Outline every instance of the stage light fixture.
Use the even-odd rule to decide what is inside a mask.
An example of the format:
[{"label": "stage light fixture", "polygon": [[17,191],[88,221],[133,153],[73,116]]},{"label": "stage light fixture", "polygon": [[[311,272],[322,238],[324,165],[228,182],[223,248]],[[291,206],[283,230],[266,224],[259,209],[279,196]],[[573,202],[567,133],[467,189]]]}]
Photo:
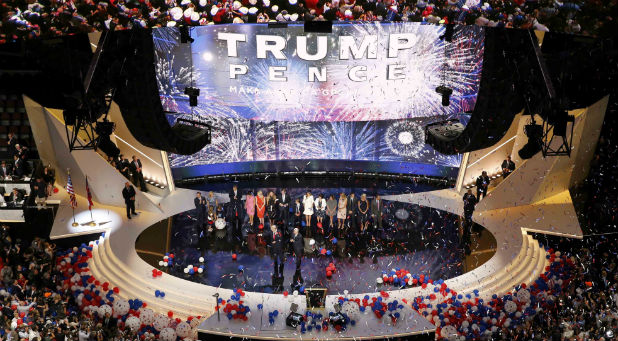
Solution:
[{"label": "stage light fixture", "polygon": [[200,89],[198,88],[190,87],[186,87],[184,90],[184,94],[189,96],[189,100],[190,106],[194,107],[198,105],[198,98],[200,94]]},{"label": "stage light fixture", "polygon": [[194,40],[190,35],[189,31],[189,27],[184,25],[179,27],[181,43],[192,43],[195,41]]},{"label": "stage light fixture", "polygon": [[526,125],[524,128],[524,132],[528,139],[528,143],[521,148],[518,152],[518,155],[523,159],[529,159],[539,152],[542,147],[543,127],[532,120],[530,124]]},{"label": "stage light fixture", "polygon": [[440,85],[434,90],[438,93],[442,95],[442,105],[445,106],[449,106],[450,104],[450,97],[453,91],[452,89],[443,85]]}]

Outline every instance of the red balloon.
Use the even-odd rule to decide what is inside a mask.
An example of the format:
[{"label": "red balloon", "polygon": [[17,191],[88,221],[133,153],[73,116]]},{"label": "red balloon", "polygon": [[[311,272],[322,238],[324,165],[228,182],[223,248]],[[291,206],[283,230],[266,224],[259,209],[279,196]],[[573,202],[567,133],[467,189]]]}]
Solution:
[{"label": "red balloon", "polygon": [[332,271],[326,271],[326,275],[327,277],[331,277],[332,275]]},{"label": "red balloon", "polygon": [[288,291],[284,291],[283,293],[284,297],[287,297],[288,295]]},{"label": "red balloon", "polygon": [[233,253],[232,255],[232,259],[235,260],[237,260],[237,254]]},{"label": "red balloon", "polygon": [[172,311],[168,311],[167,315],[169,316],[167,317],[171,317],[169,318],[173,317],[173,312]]},{"label": "red balloon", "polygon": [[54,187],[53,191],[54,193],[58,193],[59,189],[55,187]]},{"label": "red balloon", "polygon": [[117,294],[119,293],[119,288],[118,287],[114,287],[113,290],[114,293]]},{"label": "red balloon", "polygon": [[174,254],[173,253],[169,255],[169,258],[174,258]]}]

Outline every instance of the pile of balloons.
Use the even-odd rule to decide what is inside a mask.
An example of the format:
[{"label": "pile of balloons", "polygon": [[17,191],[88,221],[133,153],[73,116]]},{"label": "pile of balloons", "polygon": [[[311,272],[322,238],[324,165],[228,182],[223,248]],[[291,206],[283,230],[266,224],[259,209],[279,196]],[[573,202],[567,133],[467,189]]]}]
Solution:
[{"label": "pile of balloons", "polygon": [[172,253],[166,253],[162,261],[159,261],[159,266],[166,267],[172,267],[174,264],[173,259],[174,261],[174,254]]},{"label": "pile of balloons", "polygon": [[390,285],[397,286],[402,288],[407,286],[410,287],[422,286],[424,290],[427,286],[427,284],[432,284],[435,282],[427,275],[422,274],[420,275],[413,275],[408,271],[404,269],[396,268],[389,271],[382,271],[382,276],[376,279],[376,283],[380,285]]},{"label": "pile of balloons", "polygon": [[[156,313],[148,307],[147,303],[137,299],[126,300],[118,296],[121,290],[117,287],[111,287],[110,283],[97,280],[89,271],[88,262],[92,256],[93,246],[99,242],[95,241],[87,245],[83,244],[79,247],[57,252],[55,268],[62,274],[58,285],[65,290],[70,289],[77,304],[82,311],[100,316],[108,314],[118,319],[118,327],[122,330],[127,328],[136,332],[141,339],[148,337],[157,337],[163,341],[176,341],[179,337],[183,340],[197,340],[197,328],[201,322],[202,316],[189,317],[184,321],[179,318],[172,319],[174,313],[171,311],[166,315]],[[31,322],[25,313],[16,323],[27,323]],[[164,298],[165,292],[156,290],[155,296]],[[173,258],[173,254],[166,255],[168,261]]]},{"label": "pile of balloons", "polygon": [[202,274],[204,270],[204,265],[196,266],[189,264],[188,266],[183,269],[184,273],[187,274],[193,275],[197,273]]},{"label": "pile of balloons", "polygon": [[327,278],[331,278],[334,273],[336,273],[337,270],[335,265],[333,264],[335,263],[329,263],[329,265],[325,268]]},{"label": "pile of balloons", "polygon": [[274,311],[268,313],[269,324],[274,324],[275,320],[275,319],[278,315],[279,314],[278,310],[274,310]]},{"label": "pile of balloons", "polygon": [[524,324],[528,320],[534,317],[537,312],[551,308],[556,294],[560,293],[571,280],[574,267],[573,259],[562,256],[559,252],[549,249],[547,257],[550,262],[543,273],[529,286],[523,283],[510,292],[500,297],[494,294],[491,299],[486,301],[480,297],[478,289],[466,294],[460,294],[448,288],[443,281],[436,282],[431,294],[414,298],[411,303],[412,308],[424,316],[437,327],[436,331],[439,337],[451,340],[479,339],[484,336],[489,335],[503,327],[512,327]]}]

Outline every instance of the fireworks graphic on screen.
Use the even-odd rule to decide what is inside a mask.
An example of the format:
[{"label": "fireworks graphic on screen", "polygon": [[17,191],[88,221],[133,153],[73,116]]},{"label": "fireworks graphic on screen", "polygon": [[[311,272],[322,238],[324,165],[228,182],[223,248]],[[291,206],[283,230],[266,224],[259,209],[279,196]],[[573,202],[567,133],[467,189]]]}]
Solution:
[{"label": "fireworks graphic on screen", "polygon": [[423,127],[409,120],[405,120],[403,121],[396,121],[387,128],[384,137],[386,144],[391,152],[405,159],[418,159],[425,143],[424,142],[425,136]]}]

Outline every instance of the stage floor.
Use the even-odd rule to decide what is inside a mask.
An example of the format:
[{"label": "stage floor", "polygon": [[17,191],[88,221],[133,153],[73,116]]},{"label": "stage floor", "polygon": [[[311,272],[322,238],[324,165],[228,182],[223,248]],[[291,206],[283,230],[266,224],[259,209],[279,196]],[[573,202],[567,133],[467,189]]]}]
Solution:
[{"label": "stage floor", "polygon": [[[151,265],[174,276],[202,284],[230,289],[240,288],[247,291],[269,293],[287,290],[291,292],[301,286],[327,288],[329,294],[341,294],[346,290],[352,294],[398,289],[400,285],[377,283],[377,278],[400,268],[415,275],[423,274],[434,279],[447,279],[461,275],[463,269],[464,247],[459,238],[458,216],[444,211],[407,203],[385,201],[384,218],[384,228],[363,235],[352,229],[348,229],[348,233],[339,233],[334,229],[329,229],[328,216],[324,220],[325,234],[313,232],[313,238],[305,238],[305,250],[300,273],[295,272],[295,258],[290,251],[285,253],[283,289],[273,284],[274,262],[267,247],[262,242],[262,231],[269,231],[268,225],[263,229],[259,229],[256,218],[253,226],[249,226],[248,218],[244,216],[244,224],[237,231],[229,222],[225,229],[208,232],[207,228],[196,227],[194,210],[183,212],[145,230],[138,239],[136,246],[139,255]],[[174,253],[174,265],[170,267],[158,265],[166,253]],[[203,268],[203,273],[185,274],[185,268],[189,265]],[[337,269],[331,277],[327,277],[326,268],[332,263]],[[466,268],[470,272],[482,263]],[[407,218],[402,219],[401,211],[406,211]],[[292,220],[288,226],[288,230],[295,225]],[[307,233],[302,225],[298,224],[302,232]]]}]

